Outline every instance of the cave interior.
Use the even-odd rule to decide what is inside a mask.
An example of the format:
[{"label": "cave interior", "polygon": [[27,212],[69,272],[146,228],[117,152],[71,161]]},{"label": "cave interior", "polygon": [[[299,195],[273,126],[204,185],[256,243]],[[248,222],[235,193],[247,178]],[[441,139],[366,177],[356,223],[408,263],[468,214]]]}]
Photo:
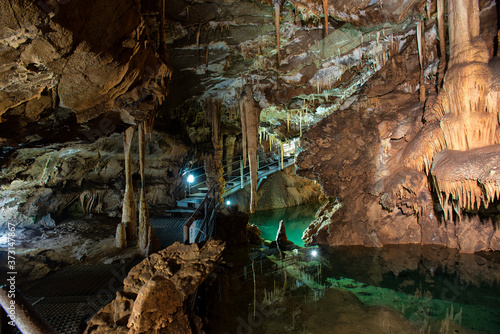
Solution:
[{"label": "cave interior", "polygon": [[[316,333],[332,326],[336,333],[350,332],[347,323],[357,323],[354,332],[370,329],[372,333],[494,333],[500,331],[500,309],[495,308],[481,325],[462,326],[462,309],[453,303],[462,295],[463,282],[488,285],[500,306],[500,4],[495,0],[166,0],[0,0],[0,257],[2,269],[2,331],[12,319],[22,333],[62,333],[45,309],[31,306],[37,297],[50,299],[52,290],[70,291],[78,284],[57,274],[67,270],[70,278],[88,280],[72,268],[106,266],[100,280],[120,282],[118,288],[107,288],[110,298],[73,312],[79,323],[65,333],[251,333]],[[455,294],[443,318],[415,318],[410,306],[377,312],[362,284],[385,284],[388,271],[398,279],[419,268],[432,283],[430,300],[450,289],[433,278],[437,268],[453,268]],[[265,240],[251,218],[261,212],[317,203],[300,232],[303,245],[293,245],[286,237],[287,219],[305,220],[304,213],[272,214],[277,240]],[[332,260],[336,256],[364,264],[357,281],[344,282],[337,277],[349,260]],[[353,309],[345,322],[319,324],[332,316],[320,304],[329,304],[331,314],[342,314],[341,299]],[[230,296],[241,288],[241,300],[219,305],[212,300]],[[300,297],[291,293],[286,276],[301,281]],[[279,276],[266,277],[264,267],[282,265]],[[362,289],[355,295],[344,290],[324,290],[324,281],[338,288]],[[313,302],[306,311],[299,300],[313,291]],[[244,280],[233,285],[235,272],[244,270]],[[283,303],[296,307],[284,313],[275,310]],[[415,298],[426,299],[420,282]],[[476,311],[464,307],[464,324],[468,315]],[[367,259],[384,263],[377,270]],[[97,296],[95,292],[81,292],[81,296]],[[277,289],[276,278],[285,282]],[[302,284],[313,290],[303,293]],[[18,290],[31,292],[24,298]]]}]

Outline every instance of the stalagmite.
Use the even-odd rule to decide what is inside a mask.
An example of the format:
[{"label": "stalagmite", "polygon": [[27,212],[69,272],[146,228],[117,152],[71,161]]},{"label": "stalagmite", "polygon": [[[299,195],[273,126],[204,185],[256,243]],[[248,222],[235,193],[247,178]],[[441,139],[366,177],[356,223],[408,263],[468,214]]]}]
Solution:
[{"label": "stalagmite", "polygon": [[281,63],[280,50],[280,5],[278,0],[273,0],[275,1],[274,5],[275,9],[275,25],[276,29],[277,47],[277,57],[278,65],[279,67]]},{"label": "stalagmite", "polygon": [[145,146],[146,124],[144,122],[139,125],[139,130],[138,134],[139,140],[139,161],[140,165],[141,187],[139,203],[139,236],[138,245],[140,249],[145,256],[149,255],[159,250],[159,242],[153,232],[150,223],[146,198],[145,189]]},{"label": "stalagmite", "polygon": [[283,220],[281,220],[279,224],[279,227],[277,233],[276,239],[276,243],[278,248],[281,252],[285,251],[288,243],[288,240],[286,232],[285,225]]},{"label": "stalagmite", "polygon": [[127,242],[126,225],[122,222],[117,225],[116,236],[116,241],[115,241],[117,249],[118,248],[123,248],[127,247]]},{"label": "stalagmite", "polygon": [[246,144],[247,148],[244,147],[244,152],[248,152],[251,182],[251,190],[250,211],[251,213],[255,212],[257,197],[257,154],[258,130],[260,122],[260,108],[257,107],[254,102],[252,88],[250,85],[246,85],[240,101],[242,124],[245,124],[244,131],[242,134],[244,141],[244,145]]},{"label": "stalagmite", "polygon": [[136,207],[133,188],[132,179],[131,149],[132,142],[135,132],[135,126],[131,126],[123,132],[124,153],[125,175],[125,191],[122,210],[122,222],[126,227],[127,240],[132,241],[137,239],[137,228]]},{"label": "stalagmite", "polygon": [[328,0],[323,0],[324,13],[325,17],[325,33],[327,37],[328,35],[328,18],[329,14],[328,5]]}]

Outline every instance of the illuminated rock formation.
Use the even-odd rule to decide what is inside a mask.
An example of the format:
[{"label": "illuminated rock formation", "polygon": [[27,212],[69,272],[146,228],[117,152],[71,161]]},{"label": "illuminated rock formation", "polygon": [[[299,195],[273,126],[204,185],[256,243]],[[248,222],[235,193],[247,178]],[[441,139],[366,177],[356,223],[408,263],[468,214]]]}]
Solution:
[{"label": "illuminated rock formation", "polygon": [[122,211],[122,224],[124,224],[126,229],[127,240],[132,241],[137,240],[137,227],[136,204],[134,194],[132,179],[132,173],[131,150],[132,143],[135,132],[135,127],[129,127],[123,134],[124,153],[125,175],[125,190]]},{"label": "illuminated rock formation", "polygon": [[260,122],[260,108],[256,106],[253,97],[252,87],[250,85],[246,85],[240,101],[240,109],[242,125],[243,146],[244,158],[248,155],[251,183],[251,188],[250,211],[252,214],[255,210],[257,201],[257,159],[258,129]]}]

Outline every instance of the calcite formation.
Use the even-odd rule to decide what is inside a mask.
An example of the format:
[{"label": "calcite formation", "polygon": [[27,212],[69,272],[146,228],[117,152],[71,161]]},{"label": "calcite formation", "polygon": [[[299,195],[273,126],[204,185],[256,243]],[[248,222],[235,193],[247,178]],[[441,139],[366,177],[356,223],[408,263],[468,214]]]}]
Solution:
[{"label": "calcite formation", "polygon": [[199,333],[198,329],[191,327],[189,314],[185,311],[190,297],[194,294],[197,288],[215,268],[219,262],[225,244],[221,241],[209,240],[202,248],[196,244],[188,245],[177,243],[148,257],[132,269],[124,281],[123,292],[117,292],[116,298],[102,309],[88,322],[85,333],[193,333]]},{"label": "calcite formation", "polygon": [[[366,90],[357,96],[357,100],[377,98],[375,106],[367,108],[357,101],[348,107],[351,113],[338,113],[321,122],[305,136],[307,150],[299,156],[300,174],[319,179],[327,195],[336,196],[337,201],[329,205],[323,217],[316,221],[304,236],[309,243],[350,244],[377,246],[395,243],[409,243],[440,244],[460,249],[463,253],[485,250],[498,250],[498,216],[498,181],[497,170],[500,152],[498,141],[499,125],[496,60],[489,60],[492,55],[485,40],[489,33],[480,24],[481,11],[478,1],[461,0],[448,3],[450,55],[442,87],[439,82],[445,66],[440,64],[436,73],[436,90],[429,88],[429,77],[422,81],[422,69],[426,68],[426,62],[435,62],[428,54],[438,54],[429,50],[428,39],[424,42],[417,37],[415,55],[403,53],[406,60],[406,78],[391,91],[379,88],[379,76],[388,78],[394,71],[387,65],[367,83]],[[443,44],[443,3],[438,1],[437,12],[441,49]],[[418,101],[410,88],[413,80],[420,83]],[[423,36],[423,24],[419,23],[418,35]],[[446,62],[446,55],[440,55],[442,63]],[[322,137],[321,141],[310,140],[314,137]],[[319,158],[320,163],[314,164],[314,158]],[[397,64],[397,56],[391,60]]]},{"label": "calcite formation", "polygon": [[[108,112],[116,113],[124,122],[133,124],[138,120],[148,119],[156,107],[164,98],[171,70],[155,51],[149,41],[145,22],[141,15],[140,2],[108,2],[72,0],[64,3],[52,2],[1,1],[0,5],[2,16],[0,23],[2,78],[0,82],[0,112],[2,123],[11,120],[13,115],[21,117],[20,124],[29,124],[43,118],[46,113],[53,113],[57,109],[66,109],[75,116],[78,123],[84,123]],[[39,108],[29,109],[36,102]],[[31,112],[25,115],[27,107]],[[22,143],[29,138],[23,137]]]}]

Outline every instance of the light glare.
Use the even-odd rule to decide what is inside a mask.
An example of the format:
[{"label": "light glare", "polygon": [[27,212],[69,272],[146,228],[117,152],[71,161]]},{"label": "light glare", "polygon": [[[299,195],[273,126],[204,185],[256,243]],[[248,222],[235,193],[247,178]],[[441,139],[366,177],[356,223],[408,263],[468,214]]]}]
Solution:
[{"label": "light glare", "polygon": [[194,176],[190,174],[191,175],[188,175],[187,181],[190,183],[194,182]]}]

